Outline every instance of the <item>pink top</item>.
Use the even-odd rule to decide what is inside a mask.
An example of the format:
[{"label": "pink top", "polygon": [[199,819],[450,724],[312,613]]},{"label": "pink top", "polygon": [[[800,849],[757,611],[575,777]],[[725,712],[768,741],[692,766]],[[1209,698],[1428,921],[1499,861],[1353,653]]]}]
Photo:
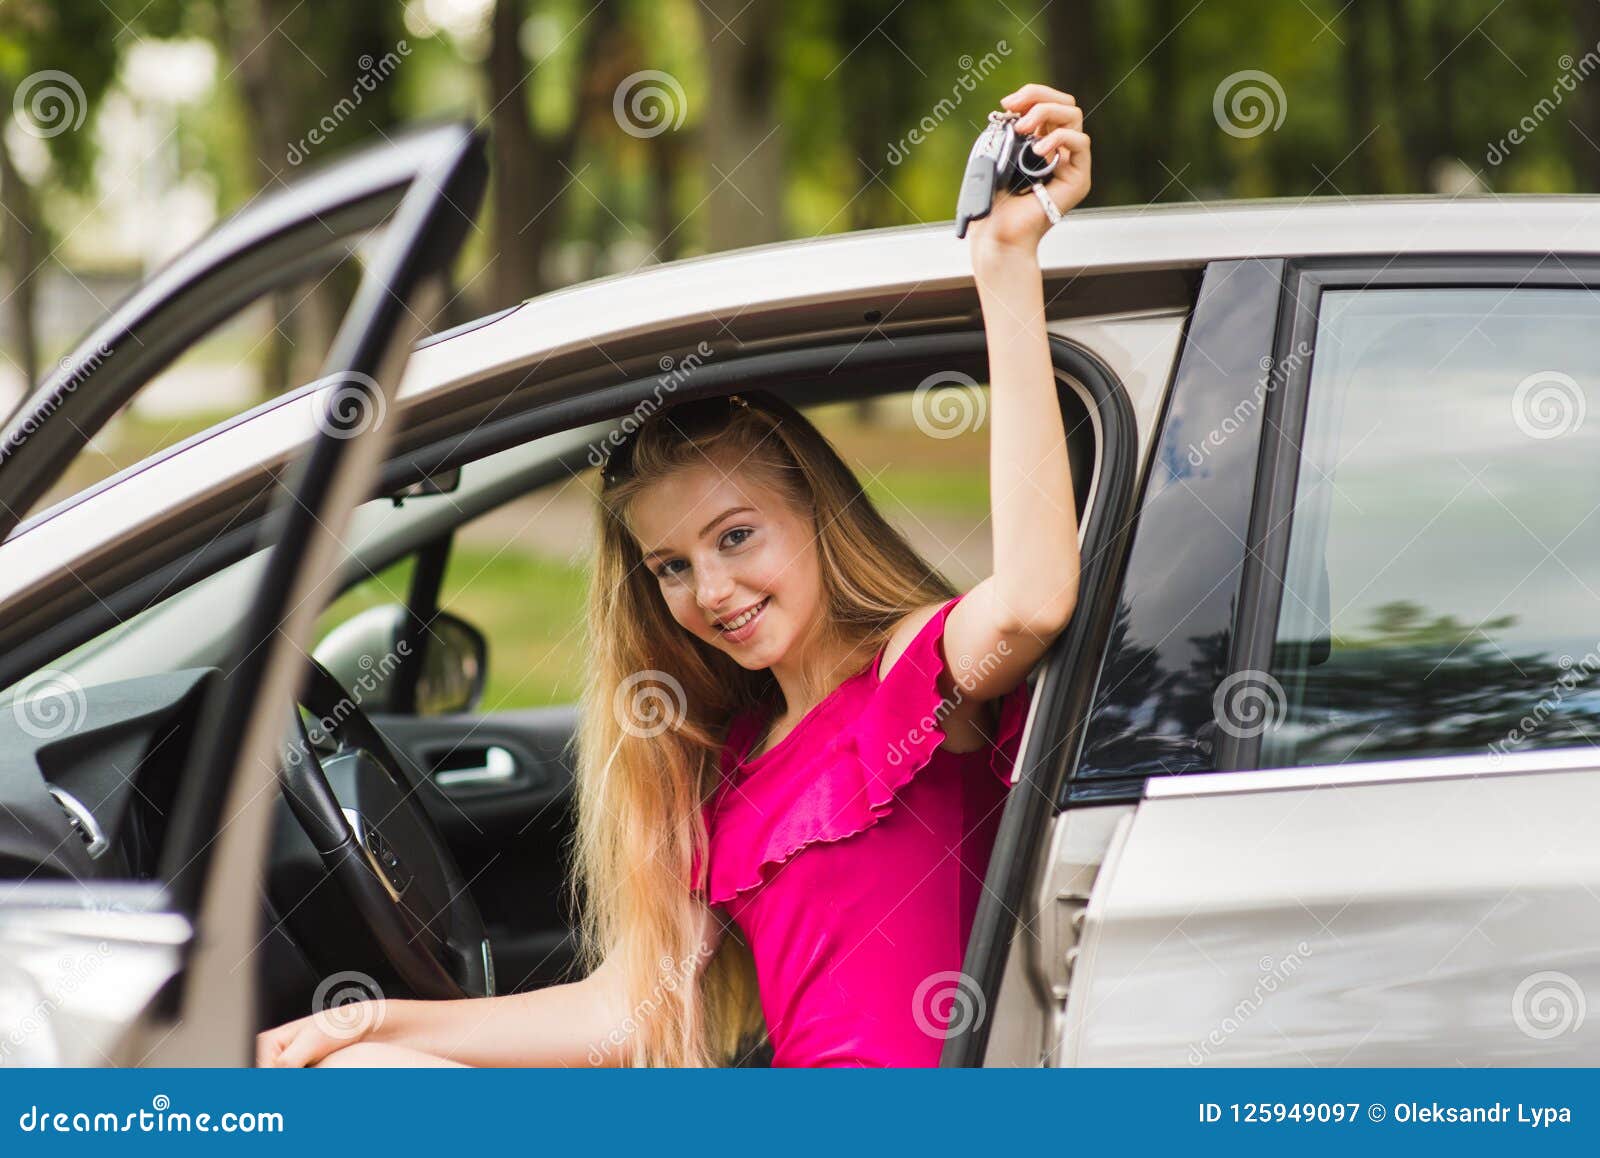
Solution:
[{"label": "pink top", "polygon": [[832,691],[769,751],[743,761],[765,722],[757,711],[743,713],[732,721],[720,764],[722,784],[705,808],[709,835],[707,903],[725,906],[751,948],[776,1066],[936,1066],[947,1027],[983,999],[959,973],[1015,759],[1030,696],[1025,682],[1003,698],[995,743],[964,754],[938,748],[945,736],[938,726],[960,693],[941,711],[942,627],[958,596],[940,607],[882,679],[878,671],[883,653]]}]

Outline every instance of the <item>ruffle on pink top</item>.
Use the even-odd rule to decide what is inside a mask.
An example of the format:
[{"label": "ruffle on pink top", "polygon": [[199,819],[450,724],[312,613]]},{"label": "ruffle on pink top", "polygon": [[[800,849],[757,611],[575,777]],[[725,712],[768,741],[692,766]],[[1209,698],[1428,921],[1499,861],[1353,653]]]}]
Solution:
[{"label": "ruffle on pink top", "polygon": [[733,720],[721,759],[722,782],[705,811],[710,847],[708,877],[696,894],[727,909],[751,945],[778,1065],[936,1065],[943,1037],[935,1008],[952,994],[921,990],[959,969],[1030,701],[1025,682],[1001,699],[993,743],[965,753],[943,749],[942,719],[952,705],[940,693],[943,627],[957,595],[924,625],[884,678],[878,674],[883,653],[838,686],[771,749],[749,760],[737,759],[755,742],[765,720],[754,711]]},{"label": "ruffle on pink top", "polygon": [[[706,894],[709,904],[721,903],[766,881],[797,852],[813,843],[838,841],[869,828],[892,811],[894,796],[928,763],[945,738],[938,709],[943,702],[937,681],[944,661],[939,649],[944,622],[959,596],[935,613],[882,681],[877,677],[882,651],[861,671],[844,681],[773,748],[735,766],[747,778],[757,769],[780,762],[799,775],[763,776],[756,808],[751,788],[740,779],[729,795],[745,797],[746,808],[722,806],[712,813],[718,837]],[[992,747],[952,755],[981,757],[1002,784],[1009,785],[1017,745],[1029,704],[1025,685],[1002,699],[999,726]],[[724,756],[725,785],[729,752],[744,753],[762,729],[764,719],[748,712],[731,725]],[[785,751],[801,745],[807,750],[804,761],[782,760]],[[825,765],[828,775],[806,774]]]}]

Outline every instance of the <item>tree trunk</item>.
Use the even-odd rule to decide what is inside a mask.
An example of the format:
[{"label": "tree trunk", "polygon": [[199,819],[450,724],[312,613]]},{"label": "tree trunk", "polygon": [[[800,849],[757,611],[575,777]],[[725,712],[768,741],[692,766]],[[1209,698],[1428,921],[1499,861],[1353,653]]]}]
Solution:
[{"label": "tree trunk", "polygon": [[[390,68],[397,70],[408,67],[406,60],[394,51],[401,31],[391,23],[392,12],[381,6],[357,3],[344,7],[336,33],[336,43],[322,69],[328,74],[325,85],[334,101],[347,95],[364,75],[369,79],[371,90],[362,85],[362,99],[357,111],[338,131],[343,134],[378,137],[395,130],[399,124],[398,83]],[[308,324],[314,329],[310,344],[319,354],[329,348],[359,286],[361,271],[354,263],[344,262],[315,285]],[[424,322],[434,329],[434,319],[423,317]]]},{"label": "tree trunk", "polygon": [[496,0],[491,27],[491,45],[486,66],[491,112],[491,236],[495,253],[491,273],[491,309],[512,304],[551,288],[545,268],[547,251],[558,232],[565,195],[574,183],[572,161],[582,127],[597,124],[602,103],[609,123],[611,92],[604,84],[608,70],[601,63],[616,35],[618,15],[615,0],[600,0],[580,18],[580,25],[569,34],[578,42],[580,58],[574,73],[580,88],[572,123],[553,138],[544,138],[535,131],[525,89],[531,71],[518,42],[523,9],[519,0]]},{"label": "tree trunk", "polygon": [[[911,71],[895,46],[914,43],[917,21],[944,24],[952,19],[947,1],[924,0],[917,8],[903,4],[883,15],[882,6],[862,3],[837,5],[832,30],[835,54],[843,60],[829,81],[843,110],[845,142],[850,160],[848,182],[851,192],[844,212],[832,226],[852,230],[911,223],[903,202],[891,189],[901,157],[891,159],[890,142],[905,140],[905,133],[930,107],[925,97],[942,98],[949,92],[944,74],[937,76],[938,85],[930,86]],[[940,133],[961,133],[963,117],[957,113],[939,128]],[[981,119],[984,111],[964,109],[960,112]],[[949,211],[953,211],[955,183],[952,177]]]},{"label": "tree trunk", "polygon": [[[1429,164],[1441,158],[1458,156],[1456,145],[1456,64],[1460,42],[1452,4],[1440,0],[1433,5],[1428,30],[1431,58],[1440,62],[1424,83],[1430,87],[1433,97]],[[1423,191],[1432,191],[1431,185]]]},{"label": "tree trunk", "polygon": [[[0,197],[4,198],[5,212],[0,219],[0,241],[11,287],[8,297],[11,327],[15,335],[18,365],[25,379],[23,395],[40,382],[40,358],[35,320],[35,306],[37,271],[43,239],[43,224],[39,217],[33,192],[15,165],[4,139],[0,135]],[[0,398],[0,420],[10,408],[9,401]],[[4,107],[11,107],[10,93],[4,93]]]},{"label": "tree trunk", "polygon": [[[296,14],[290,0],[249,0],[221,8],[231,16],[222,27],[226,48],[233,61],[246,113],[246,127],[256,159],[258,185],[266,190],[295,177],[291,147],[302,138],[303,104],[316,91],[292,40],[298,29],[291,24]],[[291,288],[270,295],[273,328],[265,347],[262,370],[263,397],[271,397],[294,384],[315,378],[326,350],[309,337],[298,294]]]},{"label": "tree trunk", "polygon": [[[1574,173],[1579,191],[1600,192],[1600,92],[1595,92],[1587,81],[1578,83],[1572,97],[1578,106],[1571,117],[1571,127],[1567,134]],[[1578,48],[1583,51],[1600,42],[1600,7],[1591,0],[1569,0]]]},{"label": "tree trunk", "polygon": [[1084,131],[1094,139],[1094,182],[1085,204],[1091,206],[1124,203],[1134,199],[1132,172],[1129,165],[1136,126],[1124,89],[1110,94],[1107,65],[1110,49],[1098,0],[1057,0],[1047,8],[1049,84],[1070,94],[1085,113]]},{"label": "tree trunk", "polygon": [[1157,0],[1150,34],[1162,40],[1151,52],[1148,64],[1154,75],[1153,96],[1138,161],[1141,185],[1138,201],[1150,201],[1158,196],[1180,200],[1187,196],[1175,176],[1181,167],[1175,163],[1179,110],[1181,28],[1177,28],[1180,18],[1176,0]]},{"label": "tree trunk", "polygon": [[[1349,0],[1343,23],[1345,38],[1343,54],[1347,110],[1346,139],[1341,151],[1349,155],[1345,164],[1354,175],[1358,193],[1379,193],[1382,184],[1377,163],[1377,153],[1368,137],[1376,123],[1370,62],[1371,46],[1371,10],[1366,0]],[[1340,173],[1331,174],[1328,184],[1333,192],[1340,192],[1338,185]]]},{"label": "tree trunk", "polygon": [[681,255],[684,235],[676,208],[677,202],[676,194],[684,159],[684,139],[674,132],[659,134],[651,143],[650,157],[654,192],[651,207],[653,235],[655,239],[655,258],[663,262],[672,261]]},{"label": "tree trunk", "polygon": [[707,29],[711,96],[704,125],[707,197],[704,205],[709,249],[714,251],[775,241],[785,236],[783,209],[783,137],[777,106],[778,73],[776,55],[781,8],[772,0],[701,0],[710,18],[702,17]]},{"label": "tree trunk", "polygon": [[535,199],[541,185],[535,170],[538,150],[526,94],[527,67],[518,41],[523,15],[521,0],[497,0],[492,13],[491,42],[486,66],[491,107],[492,149],[491,175],[493,259],[491,274],[491,309],[509,305],[539,291],[541,254],[535,252],[528,228],[535,215],[557,213],[555,204],[543,204]]},{"label": "tree trunk", "polygon": [[1397,122],[1408,187],[1405,192],[1419,193],[1428,192],[1429,172],[1428,135],[1426,131],[1424,107],[1413,87],[1420,78],[1417,68],[1413,26],[1406,9],[1406,0],[1385,0],[1390,56],[1391,111]]}]

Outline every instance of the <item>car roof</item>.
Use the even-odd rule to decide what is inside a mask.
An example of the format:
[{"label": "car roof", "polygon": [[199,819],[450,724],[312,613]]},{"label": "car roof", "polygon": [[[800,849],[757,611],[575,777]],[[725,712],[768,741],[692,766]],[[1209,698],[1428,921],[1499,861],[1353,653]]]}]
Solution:
[{"label": "car roof", "polygon": [[[972,292],[968,247],[948,222],[828,235],[657,264],[542,295],[477,326],[416,350],[401,386],[402,398],[440,390],[467,379],[534,366],[571,355],[620,358],[637,336],[672,331],[747,342],[788,327],[811,329],[862,322],[873,311],[885,318],[923,323],[913,298]],[[1467,195],[1235,200],[1076,210],[1045,236],[1038,253],[1046,277],[1063,279],[1167,269],[1199,269],[1210,261],[1253,258],[1387,254],[1600,252],[1600,195]]]}]

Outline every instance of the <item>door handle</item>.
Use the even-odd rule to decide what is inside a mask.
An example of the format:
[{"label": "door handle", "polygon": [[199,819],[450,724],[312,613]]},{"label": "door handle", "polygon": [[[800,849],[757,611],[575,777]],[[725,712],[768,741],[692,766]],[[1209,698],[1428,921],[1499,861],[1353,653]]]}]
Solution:
[{"label": "door handle", "polygon": [[438,787],[445,788],[465,786],[499,785],[511,783],[516,774],[516,762],[511,752],[502,746],[493,745],[484,750],[484,761],[483,765],[446,769],[435,772],[433,777]]}]

